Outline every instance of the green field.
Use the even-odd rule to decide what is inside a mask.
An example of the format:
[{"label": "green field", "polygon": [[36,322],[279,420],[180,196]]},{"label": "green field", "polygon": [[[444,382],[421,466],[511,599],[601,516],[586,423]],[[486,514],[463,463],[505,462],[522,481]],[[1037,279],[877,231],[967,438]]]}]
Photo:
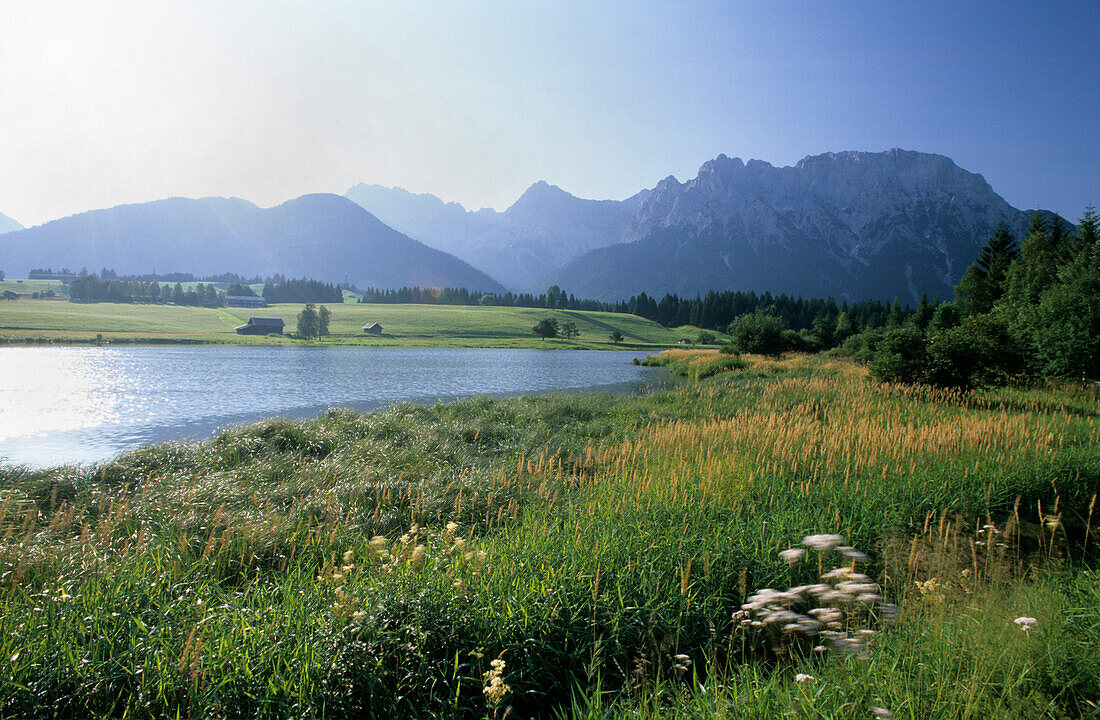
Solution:
[{"label": "green field", "polygon": [[[577,394],[400,405],[374,414],[332,409],[309,421],[272,420],[227,431],[206,443],[150,446],[97,466],[31,470],[0,464],[0,717],[513,718],[772,718],[954,720],[1095,717],[1100,693],[1100,578],[1096,545],[1100,522],[1100,406],[1094,393],[1070,386],[962,392],[875,383],[853,362],[801,356],[772,361],[745,355],[742,368],[641,396]],[[680,353],[671,362],[691,372],[696,362]],[[772,600],[752,605],[754,594],[768,589]]]},{"label": "green field", "polygon": [[[699,330],[692,328],[669,329],[636,316],[612,313],[499,307],[393,304],[331,304],[330,335],[318,342],[327,344],[432,346],[602,348],[647,348],[674,345],[682,337],[694,338]],[[81,304],[58,300],[23,299],[0,303],[0,342],[93,342],[99,334],[105,342],[170,342],[286,344],[301,342],[287,337],[238,336],[233,330],[252,316],[283,318],[289,331],[294,331],[301,304],[280,304],[259,310],[240,308],[203,308],[168,305],[136,305],[103,303]],[[542,340],[534,336],[531,329],[542,317],[576,323],[580,336],[572,340]],[[370,322],[381,322],[385,331],[382,336],[366,336],[360,328]],[[616,347],[608,338],[615,329],[622,333],[624,341]]]},{"label": "green field", "polygon": [[61,281],[54,280],[9,279],[0,280],[0,293],[10,291],[20,295],[30,296],[34,294],[51,290],[57,294],[68,298],[68,288]]}]

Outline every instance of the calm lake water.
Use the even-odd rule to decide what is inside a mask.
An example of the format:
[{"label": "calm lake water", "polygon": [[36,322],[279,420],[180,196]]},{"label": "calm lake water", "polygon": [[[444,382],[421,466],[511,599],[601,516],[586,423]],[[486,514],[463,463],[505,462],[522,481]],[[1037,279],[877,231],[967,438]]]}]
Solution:
[{"label": "calm lake water", "polygon": [[628,390],[668,379],[661,369],[633,366],[631,353],[607,351],[555,351],[498,349],[226,347],[27,347],[0,349],[0,457],[11,463],[42,466],[103,460],[144,443],[209,437],[219,427],[273,416],[310,418],[326,407],[339,406],[368,410],[406,400],[426,402],[478,394],[501,395],[584,389]]}]

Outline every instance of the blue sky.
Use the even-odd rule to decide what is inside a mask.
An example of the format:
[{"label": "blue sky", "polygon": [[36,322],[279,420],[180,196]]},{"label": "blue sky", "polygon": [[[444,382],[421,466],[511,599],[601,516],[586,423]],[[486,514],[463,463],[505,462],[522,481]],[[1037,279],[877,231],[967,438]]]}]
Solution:
[{"label": "blue sky", "polygon": [[825,151],[902,148],[946,154],[967,170],[979,172],[1015,207],[1049,207],[1076,220],[1087,203],[1100,201],[1100,65],[1096,42],[1100,2],[569,2],[353,2],[100,0],[94,3],[20,0],[0,5],[0,211],[28,225],[92,208],[172,196],[234,195],[268,206],[307,192],[341,192],[357,182],[397,185],[476,207],[505,208],[534,180],[545,180],[583,197],[623,198],[671,173],[683,180],[719,153],[786,165]]}]

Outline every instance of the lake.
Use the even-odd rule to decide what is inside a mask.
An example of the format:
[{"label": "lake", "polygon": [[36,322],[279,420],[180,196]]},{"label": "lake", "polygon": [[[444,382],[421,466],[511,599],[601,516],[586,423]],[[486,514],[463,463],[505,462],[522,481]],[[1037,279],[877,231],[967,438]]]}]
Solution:
[{"label": "lake", "polygon": [[146,443],[210,437],[219,427],[271,417],[312,417],[328,406],[343,406],[367,411],[405,400],[423,402],[480,394],[504,395],[592,389],[622,392],[669,379],[663,370],[632,365],[630,353],[609,351],[425,348],[190,346],[140,347],[32,347],[0,348],[0,457],[11,463],[39,466],[100,461]]}]

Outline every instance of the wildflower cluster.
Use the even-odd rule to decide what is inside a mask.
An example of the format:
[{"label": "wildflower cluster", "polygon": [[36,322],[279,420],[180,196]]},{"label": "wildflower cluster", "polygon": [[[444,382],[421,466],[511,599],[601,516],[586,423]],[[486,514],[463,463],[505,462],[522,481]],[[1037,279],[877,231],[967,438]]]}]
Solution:
[{"label": "wildflower cluster", "polygon": [[1004,549],[1009,546],[1004,540],[1002,531],[992,524],[985,524],[981,529],[979,536],[983,539],[979,539],[974,542],[975,546],[982,546],[989,545]]},{"label": "wildflower cluster", "polygon": [[333,592],[335,599],[332,609],[334,614],[338,617],[350,617],[353,621],[362,617],[363,613],[356,610],[358,599],[348,594],[344,587],[350,574],[358,570],[358,566],[354,561],[354,551],[348,550],[341,556],[342,564],[329,570],[323,570],[317,577],[318,584],[332,583],[334,587]]},{"label": "wildflower cluster", "polygon": [[834,552],[842,557],[845,564],[822,573],[817,583],[792,587],[786,590],[763,589],[751,596],[734,617],[742,627],[769,629],[782,633],[822,639],[822,643],[813,648],[819,653],[831,648],[846,653],[866,655],[868,639],[876,633],[869,629],[855,629],[854,625],[861,615],[874,614],[891,620],[895,613],[894,606],[882,602],[881,588],[866,575],[857,571],[856,565],[870,560],[865,554],[843,544],[844,540],[840,535],[811,535],[802,539],[803,548],[793,548],[779,553],[791,566],[805,558],[807,547],[823,555]]},{"label": "wildflower cluster", "polygon": [[924,581],[915,580],[914,583],[923,600],[933,603],[941,602],[945,599],[944,584],[934,577]]},{"label": "wildflower cluster", "polygon": [[332,608],[335,615],[357,625],[361,624],[368,613],[358,609],[358,599],[348,595],[345,589],[347,578],[356,571],[372,567],[384,575],[393,575],[403,568],[418,570],[431,560],[433,564],[446,569],[448,575],[454,576],[453,587],[458,594],[466,593],[467,586],[463,573],[480,574],[486,558],[486,552],[469,550],[467,539],[457,536],[458,524],[450,521],[443,530],[431,530],[414,523],[395,542],[384,536],[375,536],[369,541],[362,566],[356,564],[354,551],[349,550],[342,556],[342,563],[323,570],[317,577],[318,583],[331,583],[336,600]]},{"label": "wildflower cluster", "polygon": [[1014,622],[1022,631],[1028,633],[1035,627],[1038,622],[1036,618],[1023,616],[1015,619]]},{"label": "wildflower cluster", "polygon": [[483,694],[490,709],[497,709],[511,690],[510,686],[503,682],[505,663],[503,659],[498,658],[491,661],[489,670],[483,674]]}]

